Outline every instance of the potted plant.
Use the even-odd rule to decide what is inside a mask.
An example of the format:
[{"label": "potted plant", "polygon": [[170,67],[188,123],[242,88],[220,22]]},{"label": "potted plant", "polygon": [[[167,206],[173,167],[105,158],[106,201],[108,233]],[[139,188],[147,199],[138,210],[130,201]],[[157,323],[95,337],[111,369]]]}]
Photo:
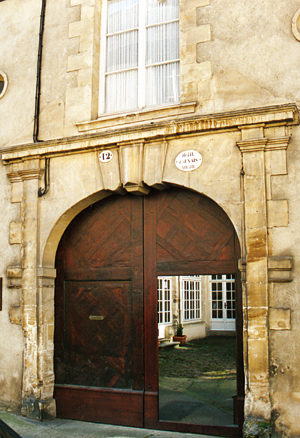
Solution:
[{"label": "potted plant", "polygon": [[173,341],[176,342],[180,342],[180,346],[183,346],[185,344],[187,336],[185,335],[183,335],[183,325],[179,323],[178,325],[177,323],[176,333],[177,334],[173,336]]}]

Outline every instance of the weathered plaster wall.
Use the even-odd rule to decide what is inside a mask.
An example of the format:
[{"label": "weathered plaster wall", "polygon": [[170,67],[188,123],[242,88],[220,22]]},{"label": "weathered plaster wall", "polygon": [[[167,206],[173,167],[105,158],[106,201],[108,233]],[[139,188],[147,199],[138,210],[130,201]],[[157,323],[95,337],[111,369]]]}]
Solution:
[{"label": "weathered plaster wall", "polygon": [[0,240],[1,244],[0,257],[0,275],[3,279],[3,307],[0,313],[0,337],[1,341],[0,356],[0,400],[20,406],[21,402],[21,394],[23,359],[23,333],[20,325],[11,324],[9,313],[11,306],[20,306],[20,298],[19,291],[12,290],[9,286],[9,282],[7,278],[7,267],[11,265],[20,264],[20,254],[19,245],[10,245],[9,236],[9,232],[10,222],[15,220],[19,215],[19,206],[10,202],[10,196],[11,188],[2,162],[0,165],[0,205],[2,206],[0,210]]},{"label": "weathered plaster wall", "polygon": [[[199,100],[202,105],[201,112],[206,113],[279,103],[290,101],[299,101],[300,96],[298,86],[300,75],[299,57],[294,55],[300,50],[299,43],[292,34],[292,19],[299,6],[299,2],[295,0],[284,2],[277,0],[260,3],[236,0],[232,0],[229,4],[219,0],[189,2],[192,9],[196,6],[196,29],[209,27],[210,32],[206,39],[197,43],[196,63],[199,65],[197,77],[194,82],[200,79],[198,86],[198,98],[195,92],[188,95],[184,99]],[[204,74],[201,81],[200,66],[207,71],[207,78]],[[194,70],[191,63],[191,76]],[[197,4],[205,3],[201,8]]]},{"label": "weathered plaster wall", "polygon": [[[79,5],[72,7],[69,0],[63,0],[58,2],[54,0],[47,0],[46,18],[45,22],[42,74],[41,80],[42,84],[40,120],[40,139],[62,138],[69,133],[65,131],[65,125],[68,124],[66,110],[68,103],[68,94],[69,90],[78,87],[78,71],[68,72],[68,58],[79,52],[79,37],[69,38],[69,26],[75,22],[80,21],[82,13]],[[74,120],[71,120],[71,124],[74,134]],[[90,96],[85,95],[87,106]],[[81,99],[81,104],[85,103]]]},{"label": "weathered plaster wall", "polygon": [[0,69],[4,71],[7,75],[9,84],[6,92],[0,103],[0,143],[1,147],[6,145],[18,143],[30,143],[32,140],[35,97],[37,55],[39,31],[40,4],[34,0],[28,0],[25,2],[21,0],[12,0],[8,2],[1,2],[0,25]]}]

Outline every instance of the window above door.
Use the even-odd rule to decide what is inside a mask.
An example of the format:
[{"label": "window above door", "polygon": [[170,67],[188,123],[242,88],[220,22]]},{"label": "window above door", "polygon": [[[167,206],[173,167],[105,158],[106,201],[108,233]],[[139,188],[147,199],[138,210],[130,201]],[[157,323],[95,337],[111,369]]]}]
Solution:
[{"label": "window above door", "polygon": [[112,114],[179,103],[180,97],[179,33],[179,0],[105,0],[103,4],[101,38],[100,77],[99,115],[105,113]]}]

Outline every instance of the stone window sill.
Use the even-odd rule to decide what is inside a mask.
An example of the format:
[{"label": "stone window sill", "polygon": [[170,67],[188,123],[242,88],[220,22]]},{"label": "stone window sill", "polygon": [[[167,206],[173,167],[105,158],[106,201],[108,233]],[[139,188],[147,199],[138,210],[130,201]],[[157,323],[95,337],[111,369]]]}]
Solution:
[{"label": "stone window sill", "polygon": [[176,119],[180,116],[194,113],[197,103],[195,102],[189,102],[191,103],[186,103],[147,109],[118,114],[106,114],[93,121],[76,123],[79,132],[100,132],[109,128],[129,128],[135,126],[141,125],[146,122],[156,122],[171,119]]}]

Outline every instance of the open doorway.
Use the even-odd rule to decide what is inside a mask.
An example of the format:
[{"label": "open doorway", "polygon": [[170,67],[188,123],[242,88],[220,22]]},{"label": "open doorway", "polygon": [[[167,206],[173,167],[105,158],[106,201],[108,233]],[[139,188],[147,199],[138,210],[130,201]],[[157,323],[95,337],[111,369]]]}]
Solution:
[{"label": "open doorway", "polygon": [[157,282],[158,312],[159,376],[159,420],[164,421],[174,421],[194,424],[213,425],[217,426],[234,424],[234,399],[237,389],[236,373],[235,286],[235,274],[219,275],[202,275],[158,277]]}]

